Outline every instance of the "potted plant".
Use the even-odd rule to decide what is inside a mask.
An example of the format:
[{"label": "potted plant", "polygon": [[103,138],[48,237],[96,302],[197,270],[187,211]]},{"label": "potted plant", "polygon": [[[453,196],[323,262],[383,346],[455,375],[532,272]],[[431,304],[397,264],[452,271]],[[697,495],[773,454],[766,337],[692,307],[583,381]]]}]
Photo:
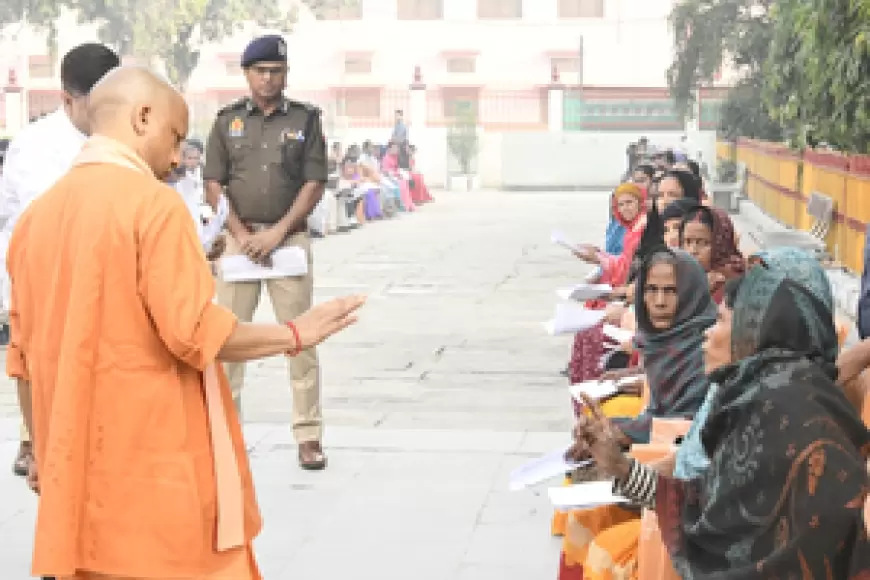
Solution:
[{"label": "potted plant", "polygon": [[447,139],[448,149],[458,167],[458,174],[450,170],[448,176],[449,188],[454,191],[471,191],[479,188],[479,180],[476,174],[476,163],[479,146],[479,140],[477,122],[477,116],[472,102],[463,102],[457,104],[453,121],[448,130]]}]

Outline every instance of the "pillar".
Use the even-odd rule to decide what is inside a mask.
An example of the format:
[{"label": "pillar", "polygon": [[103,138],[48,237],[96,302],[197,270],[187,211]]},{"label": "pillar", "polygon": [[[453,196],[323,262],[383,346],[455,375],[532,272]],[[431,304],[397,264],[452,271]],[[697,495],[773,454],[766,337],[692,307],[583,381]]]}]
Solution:
[{"label": "pillar", "polygon": [[9,70],[7,85],[4,89],[3,95],[5,104],[6,132],[10,136],[16,134],[26,123],[26,116],[27,112],[24,100],[24,91],[17,81],[16,71],[13,69]]},{"label": "pillar", "polygon": [[423,82],[421,69],[418,65],[414,71],[413,80],[409,87],[410,102],[406,121],[409,127],[410,142],[415,145],[417,150],[416,159],[418,167],[422,173],[426,174],[431,165],[430,161],[432,153],[427,122],[428,113],[427,92],[425,83]]},{"label": "pillar", "polygon": [[558,70],[554,66],[552,70],[551,81],[548,90],[548,131],[555,133],[561,133],[564,128],[564,97],[565,89],[564,85],[560,82]]}]

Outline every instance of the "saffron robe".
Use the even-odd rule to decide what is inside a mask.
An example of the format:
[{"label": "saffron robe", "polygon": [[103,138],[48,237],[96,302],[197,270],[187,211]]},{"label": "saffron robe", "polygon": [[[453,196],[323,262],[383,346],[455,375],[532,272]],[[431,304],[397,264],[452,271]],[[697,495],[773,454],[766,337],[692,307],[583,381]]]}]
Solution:
[{"label": "saffron robe", "polygon": [[242,434],[226,380],[215,357],[237,324],[231,312],[213,303],[214,282],[188,211],[177,192],[159,181],[135,152],[105,137],[93,137],[85,146],[72,170],[27,209],[12,235],[7,262],[12,283],[11,341],[7,355],[7,373],[32,381],[34,451],[41,483],[32,568],[34,576],[187,579],[216,578],[243,559],[249,562],[251,579],[260,579],[249,548],[261,525]]}]

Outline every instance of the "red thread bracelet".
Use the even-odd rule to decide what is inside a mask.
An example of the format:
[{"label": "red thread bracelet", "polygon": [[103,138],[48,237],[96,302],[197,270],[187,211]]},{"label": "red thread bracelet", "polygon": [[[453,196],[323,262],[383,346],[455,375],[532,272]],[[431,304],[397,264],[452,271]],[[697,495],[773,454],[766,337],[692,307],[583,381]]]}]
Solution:
[{"label": "red thread bracelet", "polygon": [[296,345],[294,349],[288,352],[288,356],[297,356],[302,350],[302,345],[299,333],[297,328],[294,322],[291,321],[286,324],[290,328],[294,335]]}]

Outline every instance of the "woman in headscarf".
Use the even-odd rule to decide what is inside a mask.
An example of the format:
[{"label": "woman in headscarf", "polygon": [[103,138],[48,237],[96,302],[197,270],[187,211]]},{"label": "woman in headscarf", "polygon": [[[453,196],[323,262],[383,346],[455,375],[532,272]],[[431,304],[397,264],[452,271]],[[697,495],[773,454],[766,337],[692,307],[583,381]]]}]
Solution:
[{"label": "woman in headscarf", "polygon": [[[715,306],[706,288],[704,272],[695,260],[684,252],[661,247],[646,258],[638,275],[635,303],[638,325],[635,341],[640,349],[649,386],[650,400],[647,409],[636,417],[614,418],[611,423],[614,436],[622,447],[635,442],[648,442],[653,417],[692,418],[704,399],[707,387],[701,348],[704,332],[715,323]],[[614,526],[640,519],[636,512],[613,506],[574,511],[569,514],[564,537],[559,580],[583,580],[604,561],[627,551],[626,560],[636,559],[636,536],[624,536],[622,544],[614,546],[612,551],[590,550],[595,538]],[[597,413],[602,413],[600,406],[596,404]]]},{"label": "woman in headscarf", "polygon": [[729,283],[716,325],[708,332],[704,347],[711,380],[719,385],[700,437],[710,462],[702,474],[690,481],[679,481],[625,457],[619,447],[619,434],[592,401],[592,418],[579,417],[575,432],[575,444],[571,456],[593,456],[601,470],[615,477],[616,492],[656,510],[664,540],[676,569],[684,578],[725,580],[751,578],[870,578],[870,551],[863,513],[870,482],[866,466],[870,434],[840,389],[835,386],[837,343],[831,310],[812,290],[781,273],[764,267],[753,267],[745,277]]},{"label": "woman in headscarf", "polygon": [[[610,284],[614,288],[622,287],[626,282],[630,265],[641,240],[646,225],[645,204],[645,192],[635,184],[627,182],[618,186],[611,197],[611,213],[614,219],[627,229],[621,255],[615,256],[590,246],[577,253],[578,257],[589,263],[598,264],[598,282]],[[593,327],[576,333],[567,372],[570,384],[575,384],[599,378],[602,373],[601,360],[605,352],[604,322]],[[638,414],[643,406],[638,396],[617,397],[606,403],[607,411],[615,416]],[[565,512],[556,509],[551,524],[551,533],[556,536],[563,535],[567,519]],[[601,301],[588,301],[586,307],[592,309],[603,309],[608,305]],[[575,414],[583,411],[572,399]]]},{"label": "woman in headscarf", "polygon": [[717,304],[721,302],[724,285],[727,280],[740,276],[745,270],[745,261],[737,245],[734,225],[727,213],[718,208],[701,206],[686,213],[681,224],[679,233],[680,247],[697,259],[707,273],[710,290]]},{"label": "woman in headscarf", "polygon": [[695,201],[700,206],[702,201],[700,181],[688,171],[674,170],[669,170],[664,173],[658,184],[656,203],[658,204],[659,214],[663,213],[665,208],[670,204],[679,199],[687,198]]},{"label": "woman in headscarf", "polygon": [[[642,236],[646,222],[646,216],[643,210],[645,199],[643,190],[633,183],[623,183],[614,192],[612,199],[612,216],[628,229],[623,242],[623,252],[617,256],[603,252],[591,246],[585,246],[576,255],[586,262],[599,265],[600,271],[598,282],[610,285],[615,288],[623,286],[626,282],[631,263]],[[576,333],[569,368],[570,383],[574,384],[597,378],[601,374],[600,361],[603,350],[604,336],[602,323],[590,329]],[[606,304],[599,302],[589,302],[586,308],[604,308]]]}]

